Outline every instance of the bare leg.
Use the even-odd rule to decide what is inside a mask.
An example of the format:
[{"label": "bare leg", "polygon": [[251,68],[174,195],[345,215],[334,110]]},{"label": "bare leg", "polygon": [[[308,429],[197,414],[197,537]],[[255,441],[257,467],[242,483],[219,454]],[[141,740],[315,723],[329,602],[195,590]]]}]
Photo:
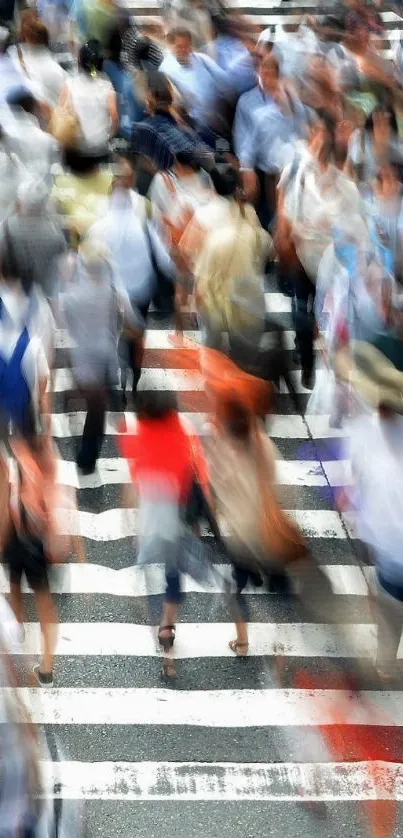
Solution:
[{"label": "bare leg", "polygon": [[35,593],[35,604],[42,634],[43,648],[41,671],[45,673],[50,673],[53,668],[53,658],[57,634],[57,614],[49,591],[39,591]]},{"label": "bare leg", "polygon": [[247,654],[248,648],[248,637],[247,622],[248,612],[246,603],[242,595],[242,592],[248,581],[249,576],[248,572],[241,567],[234,565],[234,574],[237,588],[236,593],[230,596],[230,610],[234,620],[236,632],[236,639],[229,644],[232,651],[239,656],[243,656]]},{"label": "bare leg", "polygon": [[173,641],[174,637],[172,627],[175,626],[178,610],[178,603],[164,602],[161,617],[161,627],[158,635],[160,644],[164,651],[163,666],[163,672],[168,677],[176,677],[176,672],[173,660]]}]

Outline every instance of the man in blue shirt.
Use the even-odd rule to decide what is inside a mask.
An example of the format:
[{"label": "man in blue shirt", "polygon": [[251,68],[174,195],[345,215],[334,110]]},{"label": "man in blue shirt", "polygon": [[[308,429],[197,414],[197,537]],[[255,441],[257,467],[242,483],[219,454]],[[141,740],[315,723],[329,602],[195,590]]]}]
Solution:
[{"label": "man in blue shirt", "polygon": [[[247,144],[254,129],[256,111],[274,102],[272,93],[273,87],[273,72],[270,72],[270,64],[261,77],[260,72],[257,78],[258,83],[250,90],[244,93],[239,98],[237,104],[233,129],[233,143],[236,156],[241,160],[244,144]],[[256,52],[257,70],[259,71],[265,57],[271,53],[272,47],[271,43],[258,44]],[[276,81],[278,74],[274,71],[274,84]]]},{"label": "man in blue shirt", "polygon": [[222,69],[210,56],[192,51],[192,36],[189,30],[178,27],[171,31],[169,38],[171,53],[165,57],[159,69],[169,78],[182,97],[185,107],[195,124],[196,129],[204,141],[214,147],[216,137],[216,133],[222,133],[218,130],[217,113],[225,104],[230,105],[234,103],[237,93],[235,80],[237,77],[231,66]]},{"label": "man in blue shirt", "polygon": [[[260,188],[260,196],[257,210],[262,224],[266,229],[274,218],[276,202],[276,189],[278,176],[292,155],[295,140],[303,135],[306,129],[308,112],[295,94],[291,92],[281,79],[278,61],[273,54],[269,54],[262,62],[260,68],[260,95],[257,89],[252,102],[252,109],[248,101],[246,109],[241,97],[235,136],[237,144],[237,152],[244,174],[245,190],[250,193],[256,190],[256,178]],[[261,98],[261,108],[257,105],[259,94]],[[248,116],[252,124],[248,125]]]}]

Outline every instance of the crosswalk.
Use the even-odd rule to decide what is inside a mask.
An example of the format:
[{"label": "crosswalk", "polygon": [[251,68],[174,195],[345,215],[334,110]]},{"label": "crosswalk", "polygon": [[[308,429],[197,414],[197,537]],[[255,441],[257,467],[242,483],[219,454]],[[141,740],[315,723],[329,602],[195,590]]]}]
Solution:
[{"label": "crosswalk", "polygon": [[[359,566],[349,529],[334,507],[334,489],[350,480],[348,464],[341,459],[342,431],[330,429],[327,416],[295,415],[288,392],[280,393],[275,415],[268,420],[268,429],[279,451],[278,474],[283,505],[296,518],[333,590],[332,614],[338,614],[337,626],[326,606],[307,613],[297,596],[246,589],[250,612],[250,644],[247,658],[235,659],[227,646],[235,634],[222,591],[231,569],[217,555],[216,576],[206,587],[187,577],[176,642],[178,678],[173,687],[163,682],[156,638],[158,608],[164,589],[163,565],[153,565],[146,574],[135,565],[136,510],[123,507],[122,488],[130,481],[126,462],[117,454],[116,435],[121,414],[108,413],[105,442],[95,474],[83,477],[78,473],[74,462],[77,440],[83,426],[84,412],[65,413],[64,391],[70,381],[66,367],[69,339],[61,329],[57,336],[55,389],[51,427],[63,459],[59,465],[59,482],[77,489],[79,512],[66,511],[64,531],[84,536],[88,563],[55,567],[50,580],[60,618],[54,688],[50,690],[21,686],[18,691],[36,723],[57,736],[64,758],[55,767],[43,762],[46,795],[85,802],[86,836],[164,838],[217,838],[225,828],[235,838],[258,835],[334,837],[342,822],[348,837],[367,835],[368,819],[378,798],[388,805],[403,799],[399,746],[403,745],[403,694],[396,685],[385,692],[372,677],[377,632],[367,596],[375,578],[373,568]],[[145,370],[140,387],[177,390],[182,412],[204,433],[207,407],[201,383],[193,376],[184,377],[170,364],[169,322],[151,318],[146,344]],[[40,639],[31,593],[24,587],[27,622],[25,643],[14,651],[18,668],[39,655]],[[359,701],[338,682],[337,673],[358,660],[365,665],[369,684]],[[289,300],[273,290],[266,294],[267,307],[286,328],[290,355],[294,344]],[[358,730],[380,742],[379,758],[369,762],[355,737]],[[326,803],[326,820],[318,820],[310,804]],[[336,752],[325,731],[343,730]],[[9,591],[7,577],[0,569],[0,593]],[[389,837],[402,835],[397,824]],[[309,680],[298,683],[298,672]],[[211,544],[208,530],[201,534]]]}]

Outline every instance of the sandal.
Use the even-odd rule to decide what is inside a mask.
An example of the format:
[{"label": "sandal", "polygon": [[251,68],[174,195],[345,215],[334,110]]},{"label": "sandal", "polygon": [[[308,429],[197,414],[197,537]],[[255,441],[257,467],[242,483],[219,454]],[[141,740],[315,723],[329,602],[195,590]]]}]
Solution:
[{"label": "sandal", "polygon": [[248,652],[248,643],[241,643],[237,640],[233,640],[229,642],[229,647],[237,656],[241,657],[245,657]]},{"label": "sandal", "polygon": [[169,652],[173,648],[175,637],[176,629],[174,625],[167,625],[159,627],[158,636],[158,641],[165,653]]}]

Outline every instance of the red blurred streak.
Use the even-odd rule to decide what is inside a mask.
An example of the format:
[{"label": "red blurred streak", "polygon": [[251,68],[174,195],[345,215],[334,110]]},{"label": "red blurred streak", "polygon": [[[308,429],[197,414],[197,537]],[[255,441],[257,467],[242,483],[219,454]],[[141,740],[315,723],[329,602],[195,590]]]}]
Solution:
[{"label": "red blurred streak", "polygon": [[[379,762],[400,762],[401,758],[396,752],[387,748],[381,738],[377,726],[363,725],[347,725],[344,713],[344,703],[334,712],[334,723],[329,725],[318,725],[316,729],[323,737],[331,753],[332,759],[336,761],[344,761],[346,736],[349,736],[349,745],[356,754],[355,761],[366,762],[368,766],[368,775],[376,790],[377,786],[381,792],[385,786],[383,767]],[[369,805],[365,803],[365,811],[370,817],[370,835],[374,838],[392,838],[396,821],[397,801],[379,798]],[[345,677],[335,673],[332,685],[332,689],[350,692],[352,699],[362,704],[367,710],[369,715],[379,715],[379,711],[371,705],[367,698],[363,698],[359,692],[354,692],[354,684]],[[309,691],[323,689],[322,679],[318,676],[314,677],[302,671],[298,671],[295,676],[295,687]],[[392,797],[394,789],[394,781],[391,779],[391,787],[387,790]],[[383,724],[387,726],[386,718]]]}]

